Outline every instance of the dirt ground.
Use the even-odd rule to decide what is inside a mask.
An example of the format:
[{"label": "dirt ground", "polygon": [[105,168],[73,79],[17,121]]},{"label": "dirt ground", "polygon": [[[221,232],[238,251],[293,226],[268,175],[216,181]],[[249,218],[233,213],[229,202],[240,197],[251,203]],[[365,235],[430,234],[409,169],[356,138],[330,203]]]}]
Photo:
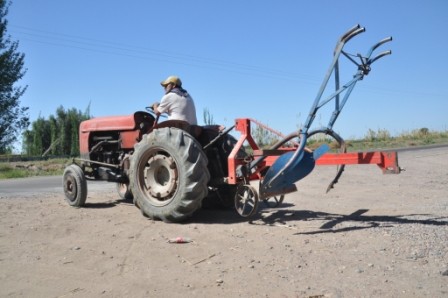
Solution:
[{"label": "dirt ground", "polygon": [[[327,185],[336,171],[334,167],[319,166],[307,177],[297,183],[298,192],[286,196],[284,204],[277,208],[263,208],[250,220],[240,218],[234,210],[201,210],[190,220],[182,224],[169,224],[144,218],[134,204],[118,200],[113,184],[104,183],[104,189],[89,191],[86,208],[78,209],[70,207],[64,202],[62,190],[17,197],[10,196],[0,198],[0,297],[363,297],[448,297],[448,148],[407,151],[399,154],[400,165],[407,170],[398,175],[383,175],[377,166],[370,165],[349,166],[334,189],[325,195]],[[168,240],[177,237],[191,238],[192,242],[183,244],[168,243]]]}]

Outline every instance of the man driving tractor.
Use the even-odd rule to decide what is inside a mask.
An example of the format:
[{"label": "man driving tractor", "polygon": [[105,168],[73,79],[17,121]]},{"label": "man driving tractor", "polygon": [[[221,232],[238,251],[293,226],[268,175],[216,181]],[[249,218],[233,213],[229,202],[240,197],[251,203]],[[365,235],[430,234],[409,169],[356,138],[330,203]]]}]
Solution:
[{"label": "man driving tractor", "polygon": [[168,120],[182,120],[187,122],[191,125],[197,125],[196,112],[194,102],[192,98],[186,90],[182,88],[182,83],[180,79],[176,76],[169,76],[168,78],[161,82],[161,84],[165,91],[165,95],[161,98],[160,103],[154,103],[152,107],[157,116],[163,113],[168,113]]}]

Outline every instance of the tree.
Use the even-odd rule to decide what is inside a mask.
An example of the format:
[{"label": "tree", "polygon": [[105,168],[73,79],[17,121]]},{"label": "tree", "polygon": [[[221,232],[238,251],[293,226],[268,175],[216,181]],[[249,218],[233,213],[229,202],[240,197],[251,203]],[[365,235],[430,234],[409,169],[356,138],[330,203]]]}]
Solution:
[{"label": "tree", "polygon": [[56,116],[50,115],[48,120],[40,116],[36,120],[31,123],[31,130],[24,131],[23,136],[23,151],[28,155],[38,156],[43,155],[45,156],[49,154],[54,155],[64,155],[77,156],[79,153],[79,126],[81,122],[90,118],[90,111],[87,107],[85,114],[74,108],[66,110],[61,106],[56,109]]},{"label": "tree", "polygon": [[7,23],[6,16],[8,12],[8,8],[11,2],[4,0],[0,0],[0,154],[10,152],[13,144],[17,141],[18,137],[23,129],[27,128],[29,124],[28,107],[20,107],[20,99],[26,90],[27,86],[23,87],[14,86],[20,79],[25,75],[26,71],[24,68],[24,54],[17,51],[19,45],[17,41],[11,41],[10,37],[7,33]]},{"label": "tree", "polygon": [[276,143],[279,139],[275,134],[259,125],[256,125],[252,130],[252,135],[255,141],[260,148],[266,148]]},{"label": "tree", "polygon": [[211,125],[215,124],[214,121],[213,116],[208,109],[209,108],[204,108],[203,114],[203,118],[205,125]]}]

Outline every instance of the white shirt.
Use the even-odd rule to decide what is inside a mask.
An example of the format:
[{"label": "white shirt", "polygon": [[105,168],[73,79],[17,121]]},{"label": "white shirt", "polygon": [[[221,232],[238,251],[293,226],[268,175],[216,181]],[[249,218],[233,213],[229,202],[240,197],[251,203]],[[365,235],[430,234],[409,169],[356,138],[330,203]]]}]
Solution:
[{"label": "white shirt", "polygon": [[190,124],[197,125],[197,122],[195,106],[193,100],[189,94],[185,96],[181,96],[172,92],[170,92],[162,97],[160,104],[157,109],[161,113],[168,113],[168,120],[181,120],[186,121]]}]

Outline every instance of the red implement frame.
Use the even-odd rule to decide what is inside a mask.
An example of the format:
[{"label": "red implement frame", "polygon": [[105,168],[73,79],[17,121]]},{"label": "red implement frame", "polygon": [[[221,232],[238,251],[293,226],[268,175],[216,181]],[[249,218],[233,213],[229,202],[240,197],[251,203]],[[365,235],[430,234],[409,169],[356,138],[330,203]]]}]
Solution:
[{"label": "red implement frame", "polygon": [[[257,180],[262,178],[262,170],[272,165],[279,156],[284,153],[298,149],[293,147],[283,147],[273,150],[261,150],[254,140],[251,134],[251,119],[247,118],[235,119],[235,129],[241,133],[241,135],[228,158],[228,164],[229,176],[227,182],[230,184],[236,184],[244,177],[238,177],[237,170],[240,165],[247,165],[247,163],[261,157],[263,160],[256,165],[253,172],[250,176],[250,180]],[[375,164],[381,169],[384,174],[388,173],[395,174],[400,173],[400,168],[398,164],[398,157],[397,152],[393,151],[383,152],[379,151],[373,152],[360,152],[338,153],[326,153],[316,161],[316,165],[343,165],[366,164]],[[247,160],[248,159],[237,158],[237,154],[247,140],[253,151],[253,159]]]},{"label": "red implement frame", "polygon": [[364,164],[376,164],[382,170],[384,174],[400,174],[400,168],[398,165],[398,157],[397,152],[393,151],[384,152],[378,151],[373,152],[364,152],[334,153],[330,153],[324,154],[321,158],[316,161],[316,165],[337,165]]}]

